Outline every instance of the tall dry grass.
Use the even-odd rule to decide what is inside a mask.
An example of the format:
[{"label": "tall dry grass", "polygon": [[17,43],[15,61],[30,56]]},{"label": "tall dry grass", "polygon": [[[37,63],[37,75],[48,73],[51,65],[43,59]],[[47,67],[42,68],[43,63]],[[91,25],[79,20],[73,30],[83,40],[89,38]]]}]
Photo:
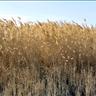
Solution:
[{"label": "tall dry grass", "polygon": [[31,23],[25,23],[19,22],[19,26],[17,25],[15,20],[10,20],[2,19],[4,20],[0,20],[0,96],[96,96],[96,27],[91,26],[91,27],[86,26],[88,25],[80,25],[76,23],[66,23],[60,22],[62,23],[48,21],[47,23],[41,22],[35,23],[29,24]]}]

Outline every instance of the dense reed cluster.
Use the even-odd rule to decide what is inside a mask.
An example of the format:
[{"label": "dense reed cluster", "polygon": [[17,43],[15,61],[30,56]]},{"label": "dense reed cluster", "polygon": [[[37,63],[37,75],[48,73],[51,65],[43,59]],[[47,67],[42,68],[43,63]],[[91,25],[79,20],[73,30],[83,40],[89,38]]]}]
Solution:
[{"label": "dense reed cluster", "polygon": [[3,19],[1,20],[0,21],[0,96],[96,96],[96,27],[91,26],[91,27],[86,26],[88,25],[80,25],[76,23],[54,22],[49,21],[45,23],[44,22],[32,23],[25,23],[19,22],[19,26],[15,20],[9,20]]}]

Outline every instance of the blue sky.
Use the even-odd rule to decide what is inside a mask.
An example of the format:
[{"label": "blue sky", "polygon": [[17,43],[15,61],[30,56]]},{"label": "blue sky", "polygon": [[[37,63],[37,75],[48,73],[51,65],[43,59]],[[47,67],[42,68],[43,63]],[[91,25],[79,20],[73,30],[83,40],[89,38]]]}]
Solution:
[{"label": "blue sky", "polygon": [[0,17],[1,17],[9,19],[11,17],[15,18],[19,16],[20,17],[22,18],[22,21],[46,21],[48,19],[53,21],[57,20],[55,21],[65,21],[69,22],[73,20],[74,21],[78,23],[84,23],[84,19],[86,19],[86,23],[91,24],[96,24],[96,1],[76,1],[78,2],[74,1],[57,1],[59,2],[55,1],[33,1],[35,2],[31,1],[32,2],[25,1],[19,2],[21,1],[13,1],[15,2],[7,1],[0,1]]}]

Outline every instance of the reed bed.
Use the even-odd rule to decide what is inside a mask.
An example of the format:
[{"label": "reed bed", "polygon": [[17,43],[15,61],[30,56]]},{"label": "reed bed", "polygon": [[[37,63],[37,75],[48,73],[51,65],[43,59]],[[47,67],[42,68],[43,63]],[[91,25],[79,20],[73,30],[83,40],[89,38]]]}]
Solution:
[{"label": "reed bed", "polygon": [[0,96],[96,96],[96,27],[92,26],[90,27],[86,25],[80,25],[76,23],[58,22],[50,22],[52,21],[45,22],[29,23],[25,23],[19,22],[19,27],[18,25],[14,19],[12,20],[1,19],[0,22]]}]

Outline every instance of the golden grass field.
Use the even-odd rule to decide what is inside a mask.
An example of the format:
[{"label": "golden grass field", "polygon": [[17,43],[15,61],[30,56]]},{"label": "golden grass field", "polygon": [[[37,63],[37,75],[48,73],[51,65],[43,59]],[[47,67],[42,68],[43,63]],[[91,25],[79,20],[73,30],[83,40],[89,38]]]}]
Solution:
[{"label": "golden grass field", "polygon": [[0,21],[0,96],[96,96],[96,27],[91,26],[91,27],[86,26],[88,25],[80,25],[76,23],[58,22],[53,22],[49,21],[45,23],[44,22],[30,23],[25,23],[19,22],[20,25],[17,24],[14,19],[10,20],[3,19],[1,20]]}]

